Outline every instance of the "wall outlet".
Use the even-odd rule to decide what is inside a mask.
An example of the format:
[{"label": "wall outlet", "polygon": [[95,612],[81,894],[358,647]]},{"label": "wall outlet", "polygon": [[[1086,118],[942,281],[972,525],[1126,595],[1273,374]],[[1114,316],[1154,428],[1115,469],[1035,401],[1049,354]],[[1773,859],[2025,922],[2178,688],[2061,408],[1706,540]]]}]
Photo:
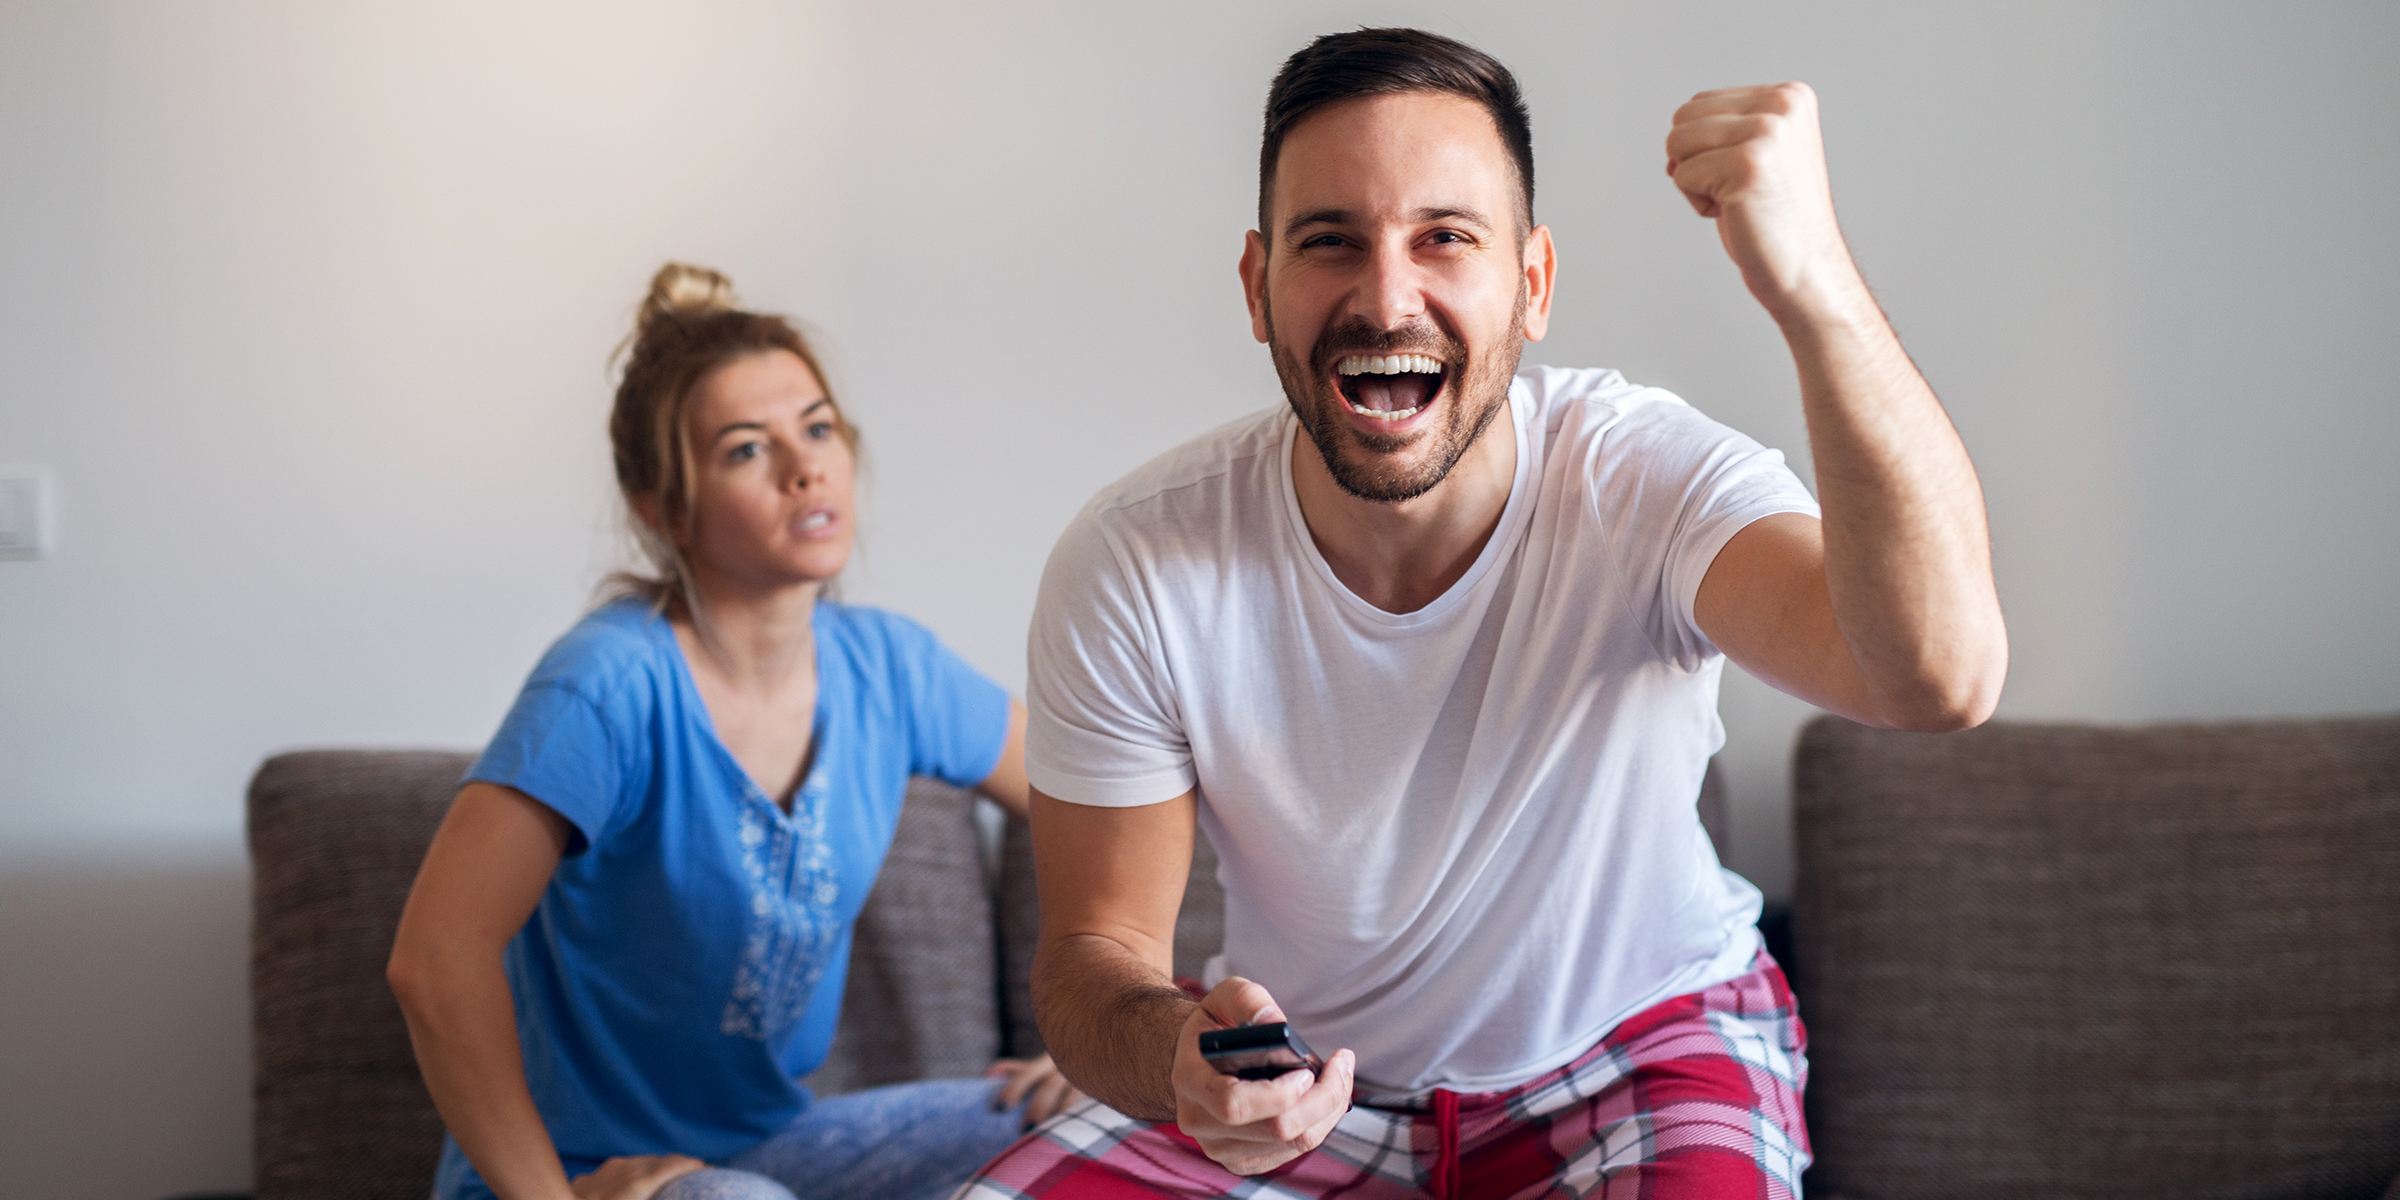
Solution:
[{"label": "wall outlet", "polygon": [[48,473],[38,468],[0,467],[0,559],[33,560],[47,557],[55,541],[55,506],[51,481]]}]

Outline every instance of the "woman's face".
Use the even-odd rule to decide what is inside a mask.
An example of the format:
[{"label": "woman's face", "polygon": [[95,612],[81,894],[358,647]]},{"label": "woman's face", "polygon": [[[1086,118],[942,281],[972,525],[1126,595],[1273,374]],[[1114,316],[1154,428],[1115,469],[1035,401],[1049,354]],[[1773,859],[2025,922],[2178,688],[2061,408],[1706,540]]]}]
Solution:
[{"label": "woman's face", "polygon": [[799,357],[783,349],[752,353],[716,369],[699,382],[686,413],[686,432],[695,460],[695,522],[682,550],[701,582],[749,591],[820,582],[842,570],[853,546],[854,456],[839,432],[835,408],[812,371]]}]

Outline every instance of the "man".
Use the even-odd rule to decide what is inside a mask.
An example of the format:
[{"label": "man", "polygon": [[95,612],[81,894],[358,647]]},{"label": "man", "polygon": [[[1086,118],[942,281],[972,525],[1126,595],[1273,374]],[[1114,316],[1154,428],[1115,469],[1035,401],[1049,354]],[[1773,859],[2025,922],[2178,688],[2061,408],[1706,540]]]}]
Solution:
[{"label": "man", "polygon": [[[1714,703],[1723,657],[1815,704],[1870,724],[1928,730],[1970,727],[1991,713],[2007,657],[1978,485],[1962,445],[1861,282],[1835,224],[1811,92],[1798,83],[1703,93],[1675,113],[1668,172],[1781,327],[1797,364],[1823,512],[1776,455],[1663,394],[1604,371],[1517,370],[1521,346],[1546,332],[1557,267],[1548,230],[1535,224],[1528,120],[1510,73],[1471,47],[1413,30],[1366,30],[1321,38],[1287,61],[1268,98],[1258,219],[1240,260],[1255,336],[1268,345],[1290,405],[1206,434],[1103,491],[1063,536],[1046,571],[1031,637],[1029,768],[1043,919],[1035,1011],[1059,1065],[1099,1103],[1060,1117],[986,1169],[976,1195],[1506,1195],[1793,1196],[1807,1157],[1802,1033],[1779,970],[1758,944],[1756,890],[1720,867],[1694,813],[1705,762],[1723,741]],[[1227,897],[1225,953],[1200,1001],[1174,986],[1168,962],[1197,820],[1218,850]],[[1196,1047],[1201,1031],[1285,1019],[1328,1056],[1322,1070],[1248,1082],[1214,1072]]]}]

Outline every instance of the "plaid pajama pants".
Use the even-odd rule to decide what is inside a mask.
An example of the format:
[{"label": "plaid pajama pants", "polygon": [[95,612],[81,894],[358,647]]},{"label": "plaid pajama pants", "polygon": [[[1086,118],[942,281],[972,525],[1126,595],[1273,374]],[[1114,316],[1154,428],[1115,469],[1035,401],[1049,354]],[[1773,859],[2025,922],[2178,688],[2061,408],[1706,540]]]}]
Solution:
[{"label": "plaid pajama pants", "polygon": [[1319,1148],[1261,1176],[1227,1173],[1174,1125],[1136,1121],[1090,1100],[1051,1119],[991,1163],[959,1193],[959,1200],[1182,1200],[1214,1196],[1359,1200],[1574,1197],[1628,1200],[1740,1197],[1749,1200],[1796,1200],[1809,1153],[1800,1104],[1806,1072],[1804,1031],[1781,970],[1762,952],[1746,976],[1656,1005],[1628,1019],[1576,1061],[1507,1092],[1460,1094],[1437,1089],[1420,1107],[1353,1107]]}]

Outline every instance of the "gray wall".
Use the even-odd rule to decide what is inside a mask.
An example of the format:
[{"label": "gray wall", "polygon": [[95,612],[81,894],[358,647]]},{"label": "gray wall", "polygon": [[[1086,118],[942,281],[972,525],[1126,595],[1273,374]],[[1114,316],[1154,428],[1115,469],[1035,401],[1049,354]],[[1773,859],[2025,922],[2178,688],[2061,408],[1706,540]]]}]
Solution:
[{"label": "gray wall", "polygon": [[[2016,655],[2003,715],[2112,720],[2400,708],[2397,340],[2400,10],[2388,4],[1947,6],[1274,4],[1179,7],[708,3],[674,6],[13,3],[0,25],[0,462],[48,466],[64,501],[56,556],[0,565],[0,1142],[11,1194],[138,1199],[248,1179],[241,787],[261,756],[293,745],[475,745],[617,552],[601,428],[605,364],[649,270],[670,255],[724,266],[755,301],[814,321],[872,450],[867,536],[850,595],[910,610],[1014,687],[1034,579],[1053,534],[1091,490],[1187,435],[1278,400],[1263,352],[1250,342],[1232,268],[1252,202],[1256,110],[1276,62],[1308,35],[1364,22],[1421,24],[1478,42],[1518,69],[1535,108],[1543,216],[1564,264],[1553,335],[1531,360],[1621,367],[1806,460],[1792,377],[1775,333],[1659,172],[1668,113],[1694,89],[1797,76],[1822,92],[1837,192],[1854,248],[1985,472]],[[1790,887],[1784,760],[1804,706],[1728,676],[1736,865],[1776,894]]]}]

